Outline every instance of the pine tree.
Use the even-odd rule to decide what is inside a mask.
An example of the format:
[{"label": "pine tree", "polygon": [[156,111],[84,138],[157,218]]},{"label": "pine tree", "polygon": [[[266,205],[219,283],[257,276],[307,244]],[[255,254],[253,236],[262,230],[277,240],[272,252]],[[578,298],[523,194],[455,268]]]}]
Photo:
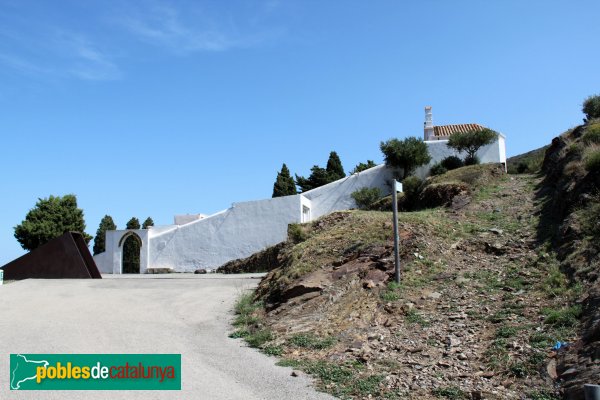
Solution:
[{"label": "pine tree", "polygon": [[451,135],[447,143],[447,146],[459,152],[466,152],[467,154],[465,160],[466,164],[468,160],[475,160],[477,151],[482,147],[487,145],[493,142],[497,139],[498,135],[495,131],[487,128],[477,130],[468,132],[458,132]]},{"label": "pine tree", "polygon": [[296,184],[291,176],[288,168],[285,163],[282,166],[281,171],[277,175],[276,180],[274,184],[272,198],[278,197],[297,194]]},{"label": "pine tree", "polygon": [[409,137],[402,140],[396,139],[391,139],[385,142],[380,142],[380,148],[384,156],[385,162],[387,166],[403,168],[402,180],[412,174],[417,167],[429,163],[431,159],[427,146],[421,139],[414,137]]},{"label": "pine tree", "polygon": [[95,235],[93,250],[93,254],[96,255],[105,251],[105,237],[106,231],[111,230],[116,230],[117,227],[113,220],[111,216],[105,215],[102,219],[96,232],[96,237]]},{"label": "pine tree", "polygon": [[300,188],[302,192],[305,192],[332,182],[329,174],[326,169],[322,168],[315,164],[311,169],[311,175],[307,178],[300,176],[296,175],[296,183]]},{"label": "pine tree", "polygon": [[338,155],[335,151],[332,151],[329,156],[328,162],[327,163],[326,170],[329,176],[330,182],[332,182],[343,178],[346,176],[340,159]]},{"label": "pine tree", "polygon": [[140,224],[139,220],[135,217],[133,217],[127,222],[126,227],[126,229],[140,229]]},{"label": "pine tree", "polygon": [[143,222],[142,227],[142,229],[148,229],[150,227],[154,226],[153,218],[149,217]]},{"label": "pine tree", "polygon": [[350,173],[350,175],[361,172],[368,169],[375,167],[377,164],[372,160],[367,160],[367,163],[363,163],[361,162],[355,166],[355,167]]},{"label": "pine tree", "polygon": [[29,211],[23,221],[14,228],[15,232],[14,235],[17,240],[25,250],[32,250],[67,232],[71,231],[80,232],[87,243],[93,238],[85,233],[85,224],[83,211],[77,205],[77,200],[75,195],[70,194],[63,196],[51,196],[45,199],[39,199],[34,208]]}]

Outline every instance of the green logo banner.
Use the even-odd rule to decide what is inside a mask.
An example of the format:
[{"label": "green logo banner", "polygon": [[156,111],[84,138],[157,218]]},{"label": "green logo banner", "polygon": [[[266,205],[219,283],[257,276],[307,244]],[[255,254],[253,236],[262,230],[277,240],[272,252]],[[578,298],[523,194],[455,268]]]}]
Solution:
[{"label": "green logo banner", "polygon": [[10,390],[181,390],[181,354],[10,354]]}]

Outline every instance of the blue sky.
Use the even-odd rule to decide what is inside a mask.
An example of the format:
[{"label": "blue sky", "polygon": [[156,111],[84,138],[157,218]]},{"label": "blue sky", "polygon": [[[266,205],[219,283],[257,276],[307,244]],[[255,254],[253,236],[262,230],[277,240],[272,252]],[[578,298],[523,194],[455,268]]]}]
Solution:
[{"label": "blue sky", "polygon": [[40,197],[75,193],[85,213],[88,233],[93,235],[102,216],[110,213],[121,228],[131,216],[152,217],[157,224],[170,224],[175,213],[212,213],[229,207],[232,202],[270,197],[275,176],[284,161],[295,174],[307,175],[312,164],[324,165],[331,150],[337,151],[347,171],[366,159],[382,162],[378,142],[394,137],[422,136],[424,105],[432,105],[435,124],[476,122],[505,133],[509,157],[541,146],[566,129],[582,122],[581,101],[599,90],[600,55],[593,49],[600,34],[600,3],[596,1],[501,0],[491,1],[308,1],[162,1],[0,0],[0,170],[2,174],[0,214],[0,266],[23,253],[13,236],[13,229]]}]

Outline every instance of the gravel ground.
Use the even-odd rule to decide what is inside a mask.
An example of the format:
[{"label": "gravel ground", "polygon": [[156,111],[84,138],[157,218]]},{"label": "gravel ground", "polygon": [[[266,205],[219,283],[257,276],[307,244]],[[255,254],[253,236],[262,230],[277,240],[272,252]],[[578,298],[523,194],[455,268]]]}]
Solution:
[{"label": "gravel ground", "polygon": [[[332,398],[312,389],[310,379],[303,375],[296,377],[290,376],[291,369],[275,366],[276,360],[247,347],[241,340],[228,338],[232,315],[231,310],[236,299],[243,291],[256,286],[260,274],[228,275],[213,274],[205,275],[171,274],[166,275],[122,276],[99,280],[27,280],[0,287],[0,354],[4,361],[0,362],[0,398],[25,399],[309,399],[325,399]],[[182,391],[117,391],[107,392],[93,391],[29,392],[9,391],[9,353],[180,353],[182,357]]]}]

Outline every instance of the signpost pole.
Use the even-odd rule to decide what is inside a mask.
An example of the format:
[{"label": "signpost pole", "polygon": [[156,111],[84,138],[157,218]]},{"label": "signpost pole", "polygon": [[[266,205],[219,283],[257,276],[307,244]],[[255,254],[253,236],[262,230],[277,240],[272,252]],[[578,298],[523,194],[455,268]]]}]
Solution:
[{"label": "signpost pole", "polygon": [[399,247],[399,239],[398,218],[397,195],[398,183],[395,178],[392,183],[393,192],[392,196],[393,210],[393,219],[394,241],[394,250],[395,272],[395,282],[400,284],[400,270]]}]

